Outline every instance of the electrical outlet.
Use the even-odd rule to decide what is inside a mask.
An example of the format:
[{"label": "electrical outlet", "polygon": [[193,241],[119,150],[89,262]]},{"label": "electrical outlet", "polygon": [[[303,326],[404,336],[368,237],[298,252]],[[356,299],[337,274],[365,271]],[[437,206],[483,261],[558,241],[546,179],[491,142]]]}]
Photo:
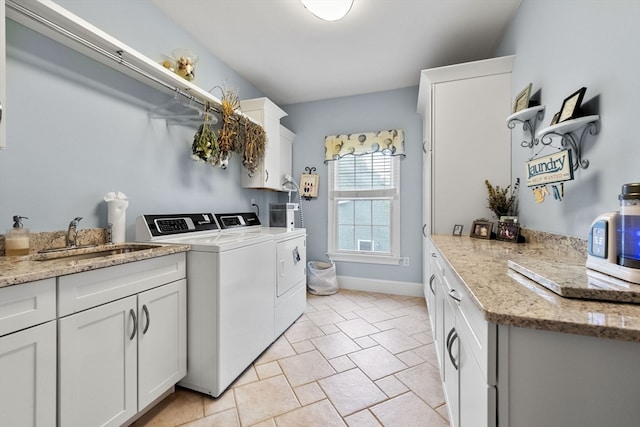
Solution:
[{"label": "electrical outlet", "polygon": [[403,257],[403,266],[406,267],[410,266],[410,258],[408,257]]}]

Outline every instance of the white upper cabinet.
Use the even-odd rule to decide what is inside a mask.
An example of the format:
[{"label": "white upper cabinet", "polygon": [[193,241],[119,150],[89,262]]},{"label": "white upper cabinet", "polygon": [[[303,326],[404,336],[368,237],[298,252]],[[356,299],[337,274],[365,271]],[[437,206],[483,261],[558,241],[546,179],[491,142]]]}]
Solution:
[{"label": "white upper cabinet", "polygon": [[281,130],[280,119],[287,114],[275,104],[267,98],[257,98],[255,99],[245,100],[240,102],[242,112],[262,126],[266,133],[266,145],[264,158],[253,175],[251,176],[244,170],[242,176],[242,186],[245,188],[256,188],[269,189],[279,191],[283,191],[282,184],[284,181],[284,175],[291,171],[291,159],[286,165],[281,163]]}]

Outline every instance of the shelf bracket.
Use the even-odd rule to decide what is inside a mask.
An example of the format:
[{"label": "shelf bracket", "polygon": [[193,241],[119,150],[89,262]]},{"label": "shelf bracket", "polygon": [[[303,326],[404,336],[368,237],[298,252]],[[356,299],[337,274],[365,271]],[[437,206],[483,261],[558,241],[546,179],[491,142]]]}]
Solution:
[{"label": "shelf bracket", "polygon": [[582,150],[585,138],[588,134],[592,135],[596,135],[598,131],[597,121],[594,120],[585,124],[577,140],[571,131],[563,133],[554,132],[553,131],[542,134],[539,139],[542,144],[546,146],[551,145],[554,136],[560,137],[560,143],[562,148],[569,148],[573,151],[575,158],[572,166],[574,171],[578,169],[578,168],[587,169],[589,165],[589,161],[582,158]]},{"label": "shelf bracket", "polygon": [[514,129],[518,123],[522,123],[523,131],[531,136],[529,140],[524,140],[519,144],[525,148],[531,148],[535,145],[538,145],[538,140],[535,136],[535,131],[537,122],[542,120],[544,116],[544,109],[537,112],[533,118],[528,118],[524,120],[517,118],[513,118],[507,123],[508,129]]}]

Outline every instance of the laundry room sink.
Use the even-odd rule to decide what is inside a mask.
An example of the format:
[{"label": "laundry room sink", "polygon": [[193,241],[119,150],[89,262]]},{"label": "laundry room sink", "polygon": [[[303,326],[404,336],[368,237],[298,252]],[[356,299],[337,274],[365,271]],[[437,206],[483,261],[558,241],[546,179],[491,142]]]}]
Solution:
[{"label": "laundry room sink", "polygon": [[34,255],[33,261],[69,260],[78,260],[99,258],[116,255],[131,253],[160,247],[159,245],[133,244],[123,244],[118,246],[106,245],[100,245],[91,247],[77,248],[63,248],[47,251]]}]

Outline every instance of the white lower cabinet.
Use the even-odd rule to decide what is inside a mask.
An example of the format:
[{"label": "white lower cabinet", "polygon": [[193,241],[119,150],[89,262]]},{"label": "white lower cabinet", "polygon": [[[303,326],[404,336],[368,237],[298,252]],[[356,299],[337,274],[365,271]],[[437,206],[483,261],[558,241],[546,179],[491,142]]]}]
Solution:
[{"label": "white lower cabinet", "polygon": [[186,279],[147,291],[138,295],[138,315],[139,321],[138,334],[138,409],[142,410],[174,385],[186,375]]},{"label": "white lower cabinet", "polygon": [[459,385],[458,402],[460,410],[458,416],[460,426],[497,426],[497,415],[496,386],[488,384],[478,363],[475,359],[471,350],[472,346],[472,332],[465,330],[466,326],[464,320],[455,322],[459,347],[458,359]]},{"label": "white lower cabinet", "polygon": [[[430,265],[434,278],[431,283],[435,291],[434,304],[436,313],[434,335],[450,420],[451,427],[545,427],[638,426],[640,418],[638,399],[640,392],[640,343],[504,324],[497,325],[486,321],[465,284],[436,247],[432,245],[433,255]],[[590,313],[594,325],[607,319],[597,313]]]},{"label": "white lower cabinet", "polygon": [[460,349],[456,328],[455,309],[451,301],[447,299],[442,299],[441,314],[442,323],[445,339],[442,349],[443,353],[441,364],[441,370],[447,406],[449,413],[449,419],[451,427],[457,427],[460,425],[459,421],[459,415],[460,407],[459,402],[460,378],[458,370]]},{"label": "white lower cabinet", "polygon": [[[58,426],[121,426],[173,387],[186,373],[186,287],[184,253],[167,256],[61,277],[58,284],[61,300],[59,304],[74,312],[58,319],[59,340],[58,345]],[[99,295],[108,295],[116,300],[106,301]],[[94,306],[87,307],[86,299],[93,301]]]},{"label": "white lower cabinet", "polygon": [[55,278],[51,278],[9,287],[0,288],[0,426],[56,426],[56,310]]},{"label": "white lower cabinet", "polygon": [[60,369],[59,375],[60,403],[60,426],[121,425],[177,383],[186,373],[186,280],[182,280],[59,319],[60,338],[59,345]]},{"label": "white lower cabinet", "polygon": [[69,316],[59,320],[60,341],[59,346],[59,390],[60,394],[59,415],[59,426],[120,425],[137,413],[136,381],[137,341],[136,296],[126,298]]},{"label": "white lower cabinet", "polygon": [[435,325],[434,334],[449,417],[450,425],[454,427],[497,427],[496,372],[496,342],[497,326],[484,321],[480,312],[473,304],[464,286],[454,274],[440,253],[433,247],[431,259],[432,276],[427,291],[432,292],[435,315],[431,325]]},{"label": "white lower cabinet", "polygon": [[56,322],[53,320],[46,323],[17,332],[0,337],[0,426],[36,426],[40,427],[56,425]]}]

